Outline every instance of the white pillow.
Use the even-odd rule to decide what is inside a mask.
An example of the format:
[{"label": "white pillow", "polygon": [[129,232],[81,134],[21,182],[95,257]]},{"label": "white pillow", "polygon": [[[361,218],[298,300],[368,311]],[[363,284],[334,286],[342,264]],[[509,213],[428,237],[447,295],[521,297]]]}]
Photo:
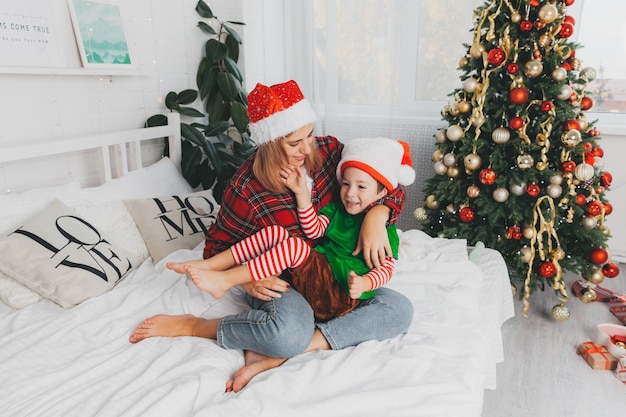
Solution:
[{"label": "white pillow", "polygon": [[166,157],[164,157],[154,164],[138,170],[132,171],[121,177],[112,180],[100,186],[82,189],[82,193],[87,203],[96,204],[119,200],[123,200],[141,198],[148,198],[156,196],[162,196],[186,194],[193,191],[191,187],[188,183],[182,176],[176,167],[173,161]]},{"label": "white pillow", "polygon": [[9,306],[15,309],[20,309],[37,302],[43,298],[38,294],[14,279],[1,272],[0,273],[0,299]]},{"label": "white pillow", "polygon": [[207,228],[215,222],[219,207],[212,194],[211,189],[190,194],[159,198],[127,200],[125,203],[141,233],[155,264],[169,254],[179,249],[192,249],[205,239]]},{"label": "white pillow", "polygon": [[139,264],[139,261],[60,201],[56,199],[50,206],[23,222],[20,227],[3,235],[0,239],[0,271],[28,287],[42,296],[50,299],[63,307],[69,308],[109,290],[130,271]]}]

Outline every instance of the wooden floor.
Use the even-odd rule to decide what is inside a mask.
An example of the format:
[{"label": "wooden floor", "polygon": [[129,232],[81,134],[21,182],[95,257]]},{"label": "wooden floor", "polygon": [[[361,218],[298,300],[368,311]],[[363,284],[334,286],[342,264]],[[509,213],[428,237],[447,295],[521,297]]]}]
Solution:
[{"label": "wooden floor", "polygon": [[[505,359],[497,368],[497,390],[486,390],[482,417],[527,417],[531,416],[576,417],[592,417],[622,415],[626,412],[626,386],[615,377],[612,370],[593,370],[575,351],[582,342],[595,340],[597,325],[603,323],[622,324],[608,309],[608,303],[596,302],[585,304],[572,295],[567,303],[570,311],[570,318],[562,322],[555,321],[551,315],[551,309],[559,301],[552,297],[552,292],[540,292],[531,296],[531,308],[527,319],[521,315],[522,303],[515,299],[516,316],[503,324],[504,349]],[[621,275],[613,279],[605,279],[601,286],[616,291],[626,293],[626,264],[620,264]],[[571,286],[580,276],[568,275],[565,281]]]}]

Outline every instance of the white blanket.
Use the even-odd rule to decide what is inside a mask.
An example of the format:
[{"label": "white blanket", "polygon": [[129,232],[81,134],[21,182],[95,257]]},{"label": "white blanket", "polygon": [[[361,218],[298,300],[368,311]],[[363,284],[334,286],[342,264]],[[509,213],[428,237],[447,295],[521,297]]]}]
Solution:
[{"label": "white blanket", "polygon": [[189,313],[206,317],[218,317],[245,309],[237,290],[218,300],[198,290],[190,280],[162,267],[167,260],[199,259],[202,249],[177,251],[155,266],[148,260],[110,292],[89,300],[71,310],[65,310],[46,300],[16,312],[2,307],[0,317],[0,416],[6,417],[221,416],[395,416],[477,416],[481,414],[483,389],[495,387],[495,364],[502,360],[501,323],[513,315],[510,287],[502,258],[495,251],[485,250],[477,256],[480,267],[469,261],[464,240],[432,239],[416,229],[401,234],[400,260],[389,286],[409,296],[415,308],[414,320],[408,333],[383,342],[373,341],[339,351],[312,352],[292,358],[279,367],[258,375],[240,393],[224,393],[225,382],[244,364],[242,351],[221,349],[211,340],[189,337],[148,339],[133,345],[128,342],[129,335],[143,319],[157,313],[174,314]]}]

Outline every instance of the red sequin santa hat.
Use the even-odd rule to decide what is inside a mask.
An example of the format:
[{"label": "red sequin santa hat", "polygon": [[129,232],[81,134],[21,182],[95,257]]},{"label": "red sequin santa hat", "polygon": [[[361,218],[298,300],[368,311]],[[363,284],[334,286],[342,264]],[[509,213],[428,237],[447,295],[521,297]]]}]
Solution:
[{"label": "red sequin santa hat", "polygon": [[366,172],[379,182],[390,192],[400,184],[407,186],[413,183],[415,179],[415,173],[412,164],[409,145],[405,142],[386,138],[359,138],[348,141],[344,146],[341,159],[337,168],[337,176],[340,181],[344,171],[347,167],[356,167]]},{"label": "red sequin santa hat", "polygon": [[259,83],[255,87],[248,95],[248,102],[247,113],[250,120],[249,127],[252,139],[259,145],[281,138],[303,127],[316,121],[316,117],[310,105],[303,95],[296,81],[291,80],[286,82],[268,87]]}]

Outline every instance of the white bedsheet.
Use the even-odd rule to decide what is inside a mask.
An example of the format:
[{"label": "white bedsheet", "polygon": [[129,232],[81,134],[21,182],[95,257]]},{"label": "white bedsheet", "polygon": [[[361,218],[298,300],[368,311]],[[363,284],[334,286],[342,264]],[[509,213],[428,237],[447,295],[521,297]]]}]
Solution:
[{"label": "white bedsheet", "polygon": [[189,313],[206,317],[217,317],[244,309],[236,290],[219,300],[197,290],[191,281],[163,268],[164,261],[200,258],[202,249],[175,252],[154,267],[149,260],[111,291],[67,311],[46,300],[16,312],[3,305],[0,314],[0,417],[137,416],[360,416],[480,416],[484,388],[495,388],[495,364],[503,359],[500,325],[513,314],[510,288],[503,260],[495,251],[485,250],[478,256],[480,267],[469,261],[464,240],[432,239],[417,229],[401,233],[400,259],[390,286],[409,296],[414,304],[415,318],[408,333],[384,342],[373,341],[339,351],[312,352],[290,359],[281,366],[256,376],[240,393],[224,393],[225,382],[244,364],[242,351],[219,349],[214,341],[190,337],[147,339],[135,345],[128,343],[128,336],[143,319],[156,313],[177,314]]}]

